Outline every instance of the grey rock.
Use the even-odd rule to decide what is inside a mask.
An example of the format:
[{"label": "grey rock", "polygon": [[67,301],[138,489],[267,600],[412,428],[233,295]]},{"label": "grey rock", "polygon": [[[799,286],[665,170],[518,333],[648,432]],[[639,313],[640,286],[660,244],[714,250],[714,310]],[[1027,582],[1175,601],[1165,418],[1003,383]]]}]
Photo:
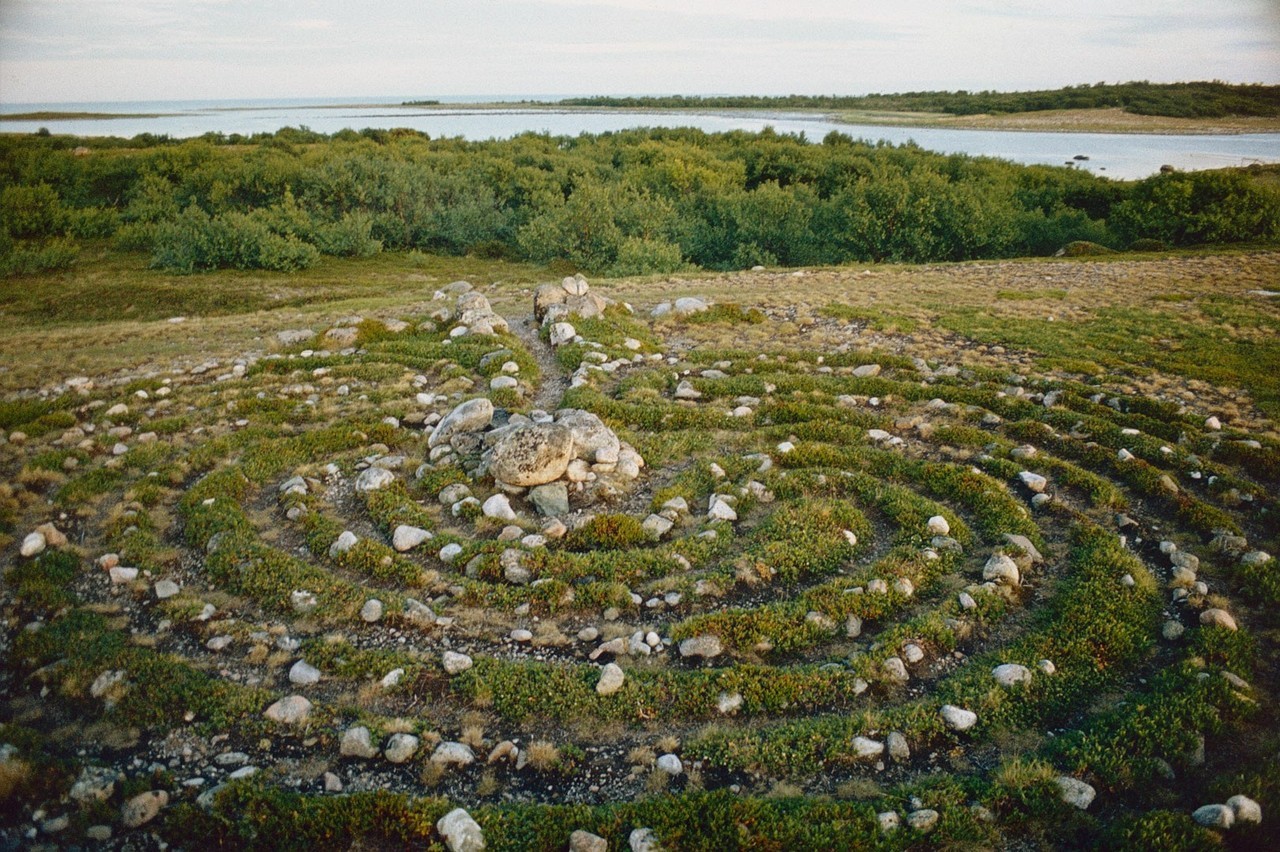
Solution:
[{"label": "grey rock", "polygon": [[662,852],[662,847],[653,831],[648,828],[636,828],[630,834],[628,840],[631,852]]},{"label": "grey rock", "polygon": [[904,735],[900,732],[895,731],[888,734],[885,741],[887,752],[892,759],[897,762],[905,762],[909,760],[911,755],[910,749],[907,741]]},{"label": "grey rock", "polygon": [[373,745],[371,734],[368,728],[364,726],[353,726],[344,732],[340,742],[340,755],[347,757],[355,757],[365,759],[370,759],[377,756],[379,752],[378,748]]},{"label": "grey rock", "polygon": [[121,822],[127,828],[132,829],[137,828],[148,823],[157,817],[162,809],[168,804],[169,798],[168,793],[164,790],[144,792],[133,797],[124,804],[121,811]]},{"label": "grey rock", "polygon": [[479,852],[486,848],[481,828],[477,822],[462,808],[455,808],[437,821],[436,830],[442,837],[450,852]]},{"label": "grey rock", "polygon": [[576,830],[570,835],[569,844],[569,852],[608,852],[608,843],[604,838],[584,830]]},{"label": "grey rock", "polygon": [[911,829],[922,833],[926,833],[930,831],[937,825],[940,815],[936,810],[930,809],[919,809],[908,814],[906,822]]},{"label": "grey rock", "polygon": [[433,753],[431,759],[433,763],[442,765],[465,766],[471,765],[475,760],[475,755],[470,747],[460,742],[447,741],[439,744]]},{"label": "grey rock", "polygon": [[373,623],[379,621],[382,617],[384,610],[382,602],[375,597],[366,601],[360,612],[360,616],[362,620],[368,623]]},{"label": "grey rock", "polygon": [[1059,776],[1055,780],[1059,788],[1061,800],[1066,803],[1082,810],[1087,809],[1095,798],[1096,792],[1092,786],[1078,779],[1068,776]]},{"label": "grey rock", "polygon": [[714,635],[704,635],[690,638],[680,642],[679,650],[682,657],[701,657],[707,659],[711,659],[721,654],[723,650],[720,639]]},{"label": "grey rock", "polygon": [[1030,684],[1032,677],[1031,669],[1019,664],[1003,664],[993,668],[992,674],[997,683],[1003,687],[1009,688],[1019,684]]},{"label": "grey rock", "polygon": [[499,482],[522,487],[536,486],[551,482],[563,475],[573,455],[573,436],[569,428],[556,424],[535,424],[521,427],[506,436],[494,446],[489,463],[489,473]]},{"label": "grey rock", "polygon": [[308,719],[313,704],[305,697],[298,695],[291,695],[276,701],[267,708],[264,714],[268,720],[281,724],[302,724]]},{"label": "grey rock", "polygon": [[374,466],[366,469],[360,473],[355,482],[355,490],[360,493],[366,493],[386,488],[395,481],[395,476],[391,471],[381,467]]},{"label": "grey rock", "polygon": [[940,713],[945,724],[951,729],[957,731],[965,731],[977,724],[977,713],[950,704],[941,706]]},{"label": "grey rock", "polygon": [[1242,794],[1231,796],[1225,804],[1233,810],[1235,822],[1244,823],[1260,824],[1262,820],[1262,812],[1260,804],[1254,800]]},{"label": "grey rock", "polygon": [[167,579],[163,579],[156,582],[154,588],[154,592],[157,598],[163,600],[177,595],[180,591],[178,584],[173,581]]},{"label": "grey rock", "polygon": [[393,548],[399,552],[405,552],[410,550],[433,537],[429,531],[416,527],[402,524],[397,526],[393,532],[392,539]]},{"label": "grey rock", "polygon": [[437,424],[428,439],[428,446],[433,448],[449,442],[455,435],[462,433],[479,432],[489,425],[493,417],[494,409],[491,401],[482,397],[464,402],[457,406]]},{"label": "grey rock", "polygon": [[683,773],[683,763],[677,755],[673,754],[664,754],[657,758],[656,765],[657,769],[673,777],[678,776]]},{"label": "grey rock", "polygon": [[854,756],[859,759],[879,758],[885,752],[885,745],[883,742],[860,736],[852,738],[851,746]]},{"label": "grey rock", "polygon": [[682,297],[675,300],[673,307],[675,313],[682,316],[686,316],[708,310],[709,307],[707,303],[700,299],[695,297]]},{"label": "grey rock", "polygon": [[983,570],[983,579],[988,581],[1003,582],[1017,587],[1020,579],[1020,574],[1016,563],[1008,556],[1002,553],[992,555],[985,564]]},{"label": "grey rock", "polygon": [[452,651],[445,651],[442,656],[442,663],[443,667],[448,674],[453,675],[459,674],[469,669],[473,666],[473,660],[469,655]]},{"label": "grey rock", "polygon": [[612,695],[620,690],[625,682],[625,672],[615,663],[607,663],[602,669],[600,677],[596,685],[596,690],[599,695],[604,696]]},{"label": "grey rock", "polygon": [[615,463],[621,447],[617,435],[596,415],[590,412],[576,409],[563,409],[556,412],[556,423],[569,429],[573,437],[574,457],[590,462],[601,461],[605,459],[596,457],[601,454],[605,457],[611,456]]},{"label": "grey rock", "polygon": [[529,498],[540,514],[546,517],[560,517],[568,514],[570,510],[567,486],[562,482],[552,482],[532,488],[529,493]]},{"label": "grey rock", "polygon": [[419,749],[420,741],[418,737],[407,733],[396,733],[391,735],[384,750],[384,755],[388,761],[397,764],[408,762]]},{"label": "grey rock", "polygon": [[290,682],[296,685],[311,685],[317,683],[321,678],[321,671],[304,660],[298,660],[291,668],[288,676]]},{"label": "grey rock", "polygon": [[1235,816],[1232,808],[1224,804],[1208,804],[1197,809],[1192,813],[1192,817],[1198,824],[1212,828],[1231,828],[1235,821]]}]

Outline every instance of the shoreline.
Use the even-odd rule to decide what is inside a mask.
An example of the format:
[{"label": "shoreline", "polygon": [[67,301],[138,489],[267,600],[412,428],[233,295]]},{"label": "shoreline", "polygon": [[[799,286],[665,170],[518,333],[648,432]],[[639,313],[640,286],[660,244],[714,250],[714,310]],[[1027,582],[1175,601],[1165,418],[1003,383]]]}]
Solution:
[{"label": "shoreline", "polygon": [[[821,120],[843,125],[1016,132],[1106,134],[1113,135],[1242,135],[1280,133],[1280,117],[1236,117],[1221,119],[1193,119],[1137,115],[1118,108],[1044,111],[1002,114],[955,115],[943,113],[832,111],[805,109],[766,111],[752,108],[610,107],[576,106],[542,102],[486,102],[437,104],[379,103],[369,102],[319,105],[310,108],[328,110],[355,109],[383,109],[445,115],[484,112],[503,114],[522,113],[594,114],[679,114],[715,116],[787,117],[798,120]],[[186,112],[120,112],[46,110],[20,113],[0,113],[0,121],[57,121],[167,118],[190,114]],[[227,112],[255,112],[290,108],[289,103],[273,106],[218,107],[206,111]]]}]

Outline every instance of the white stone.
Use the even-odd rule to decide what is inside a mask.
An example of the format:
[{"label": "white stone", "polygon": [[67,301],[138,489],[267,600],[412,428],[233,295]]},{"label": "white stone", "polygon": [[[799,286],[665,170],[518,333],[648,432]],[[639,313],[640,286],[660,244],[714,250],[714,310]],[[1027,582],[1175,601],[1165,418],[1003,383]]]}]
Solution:
[{"label": "white stone", "polygon": [[1044,491],[1048,482],[1046,478],[1033,472],[1027,471],[1023,471],[1019,473],[1019,478],[1026,487],[1033,492],[1040,493]]},{"label": "white stone", "polygon": [[856,736],[852,741],[851,746],[855,757],[859,759],[867,759],[881,756],[885,750],[885,743],[860,736]]},{"label": "white stone", "polygon": [[389,762],[398,764],[403,763],[412,758],[419,748],[420,742],[419,737],[405,733],[396,733],[391,735],[384,751],[384,755]]},{"label": "white stone", "polygon": [[1196,809],[1192,814],[1192,818],[1199,824],[1207,827],[1224,829],[1231,828],[1235,820],[1234,810],[1225,804],[1209,804]]},{"label": "white stone", "polygon": [[451,675],[455,675],[463,672],[469,669],[473,666],[473,659],[467,654],[446,650],[442,656],[442,665],[446,672]]},{"label": "white stone", "polygon": [[379,621],[382,617],[384,609],[382,602],[374,597],[365,602],[360,612],[360,616],[366,623],[373,623]]},{"label": "white stone", "polygon": [[940,713],[945,724],[953,730],[962,731],[972,728],[977,722],[977,713],[950,704],[941,706]]},{"label": "white stone", "polygon": [[483,504],[482,509],[484,516],[506,521],[514,521],[517,516],[510,504],[509,498],[505,494],[497,493],[489,497]]},{"label": "white stone", "polygon": [[949,535],[950,527],[946,518],[940,515],[936,515],[929,518],[926,524],[927,531],[932,536],[944,536]]},{"label": "white stone", "polygon": [[401,524],[394,529],[392,537],[392,546],[399,552],[405,552],[432,538],[432,533],[422,528]]},{"label": "white stone", "polygon": [[1031,670],[1025,666],[1018,664],[1001,664],[992,669],[992,674],[997,683],[1003,687],[1012,687],[1021,683],[1030,683],[1032,678]]},{"label": "white stone", "polygon": [[304,660],[298,660],[291,668],[288,676],[290,682],[296,685],[309,685],[317,683],[321,678],[322,674],[319,669],[311,665]]},{"label": "white stone", "polygon": [[276,701],[267,708],[264,714],[268,720],[282,724],[299,724],[306,721],[309,716],[313,704],[305,697],[298,695],[291,695]]},{"label": "white stone", "polygon": [[437,821],[436,829],[443,839],[450,852],[479,852],[486,848],[481,828],[477,822],[462,808],[455,808]]},{"label": "white stone", "polygon": [[29,534],[24,538],[20,548],[21,557],[32,557],[37,555],[44,551],[47,544],[46,539],[43,533],[37,531]]},{"label": "white stone", "polygon": [[163,579],[155,583],[154,592],[158,599],[165,599],[170,598],[176,595],[180,592],[180,588],[176,582],[167,579]]},{"label": "white stone", "polygon": [[1002,553],[992,554],[984,566],[983,573],[983,579],[988,581],[1003,582],[1015,586],[1019,584],[1020,574],[1016,564],[1010,557]]},{"label": "white stone", "polygon": [[365,759],[370,759],[377,756],[380,750],[372,744],[371,732],[364,726],[353,726],[344,732],[340,742],[340,755],[346,757],[355,757]]},{"label": "white stone", "polygon": [[621,689],[625,681],[625,672],[615,663],[607,663],[602,669],[600,677],[596,685],[596,690],[599,695],[606,696],[614,694]]},{"label": "white stone", "polygon": [[657,758],[656,764],[657,768],[671,776],[678,776],[683,773],[683,766],[682,762],[678,756],[674,754],[665,754]]},{"label": "white stone", "polygon": [[1262,812],[1260,804],[1254,800],[1244,795],[1234,795],[1227,800],[1226,805],[1232,809],[1235,822],[1259,824],[1262,820]]},{"label": "white stone", "polygon": [[391,471],[381,467],[374,466],[366,469],[357,477],[354,487],[357,492],[366,493],[382,489],[392,484],[395,480],[395,476]]}]

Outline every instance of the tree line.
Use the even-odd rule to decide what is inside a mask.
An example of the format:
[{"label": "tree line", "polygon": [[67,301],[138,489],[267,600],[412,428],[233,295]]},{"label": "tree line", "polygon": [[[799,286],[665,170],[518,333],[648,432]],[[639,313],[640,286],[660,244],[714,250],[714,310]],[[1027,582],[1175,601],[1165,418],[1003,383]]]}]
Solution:
[{"label": "tree line", "polygon": [[1232,84],[1215,81],[1161,84],[1139,81],[1116,84],[1098,83],[1064,87],[1059,89],[1018,92],[976,91],[932,91],[854,96],[821,95],[753,96],[653,96],[623,97],[601,96],[563,99],[555,103],[571,106],[664,109],[809,109],[833,111],[850,110],[942,113],[956,115],[1003,114],[1068,109],[1118,108],[1135,114],[1186,118],[1222,118],[1232,116],[1280,116],[1280,85]]},{"label": "tree line", "polygon": [[913,145],[862,142],[833,131],[818,144],[770,131],[709,133],[694,129],[653,129],[568,137],[529,133],[507,140],[434,139],[412,130],[342,132],[328,136],[295,127],[247,138],[208,137],[182,141],[150,136],[90,142],[59,136],[14,135],[0,138],[0,268],[9,275],[69,265],[85,240],[147,254],[156,268],[185,273],[218,268],[292,270],[310,266],[322,255],[357,256],[404,250],[563,263],[597,274],[667,273],[694,267],[721,269],[892,261],[926,262],[1050,254],[1076,240],[1118,249],[1280,240],[1280,193],[1246,171],[1174,172],[1122,183],[1064,167],[1023,166],[992,158],[932,153]]}]

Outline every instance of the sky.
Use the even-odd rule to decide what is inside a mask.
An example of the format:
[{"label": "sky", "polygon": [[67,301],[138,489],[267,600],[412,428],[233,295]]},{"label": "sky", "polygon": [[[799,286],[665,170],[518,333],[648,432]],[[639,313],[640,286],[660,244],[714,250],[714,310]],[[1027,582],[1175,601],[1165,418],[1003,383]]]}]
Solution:
[{"label": "sky", "polygon": [[921,90],[1026,90],[1096,82],[1218,80],[1280,84],[1280,0],[716,0],[0,0],[0,103],[331,97],[623,94],[856,94]]}]

